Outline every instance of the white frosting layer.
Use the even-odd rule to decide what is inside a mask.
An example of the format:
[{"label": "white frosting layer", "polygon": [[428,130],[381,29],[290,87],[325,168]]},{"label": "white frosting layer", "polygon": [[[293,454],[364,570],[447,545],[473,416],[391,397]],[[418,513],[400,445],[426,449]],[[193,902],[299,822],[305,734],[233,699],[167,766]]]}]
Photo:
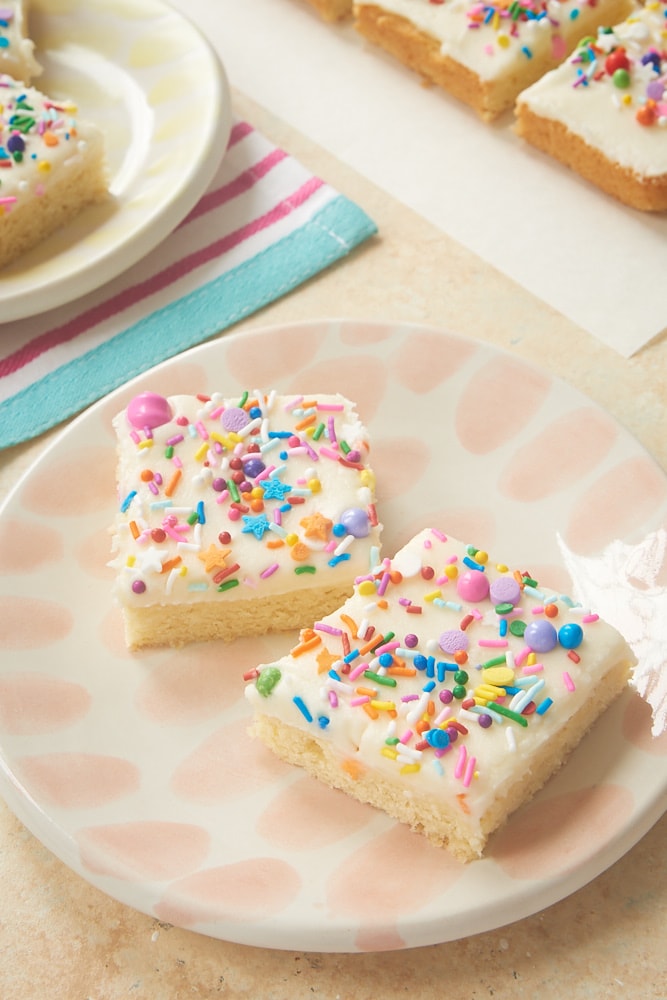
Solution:
[{"label": "white frosting layer", "polygon": [[[593,44],[575,53],[571,59],[526,90],[519,101],[541,117],[559,121],[590,145],[601,150],[608,159],[647,177],[656,177],[667,173],[667,95],[656,101],[654,124],[639,124],[636,114],[647,102],[647,88],[656,87],[660,90],[660,80],[667,71],[667,59],[655,68],[652,64],[642,65],[642,58],[652,48],[664,53],[667,42],[667,3],[649,5],[610,32],[599,33]],[[630,64],[623,86],[619,87],[604,66],[607,54],[624,47]]]},{"label": "white frosting layer", "polygon": [[581,0],[535,0],[521,4],[481,3],[476,0],[445,0],[444,4],[423,0],[357,0],[357,6],[376,6],[410,20],[416,27],[439,41],[443,53],[470,69],[483,80],[492,81],[514,74],[534,80],[534,66],[555,65],[567,55],[582,36],[595,30],[597,25],[624,17],[629,5],[625,0],[598,0],[594,4]]},{"label": "white frosting layer", "polygon": [[343,587],[368,570],[372,560],[377,558],[381,528],[374,516],[374,476],[368,465],[368,435],[351,402],[339,395],[316,395],[306,399],[253,392],[247,402],[215,395],[205,401],[193,396],[151,397],[169,408],[172,418],[146,432],[134,415],[136,400],[113,420],[119,443],[118,487],[120,508],[115,521],[112,565],[118,572],[114,591],[121,604],[133,607],[249,599],[319,587]]},{"label": "white frosting layer", "polygon": [[[260,667],[259,677],[246,688],[246,695],[256,712],[271,716],[333,744],[343,762],[357,763],[404,784],[406,796],[413,793],[450,803],[473,834],[478,834],[480,819],[506,789],[529,772],[534,755],[560,738],[567,723],[588,700],[599,697],[604,676],[614,665],[634,660],[619,632],[559,594],[544,593],[505,567],[492,566],[484,555],[427,528],[395,555],[378,566],[373,578],[360,583],[342,609],[314,625],[313,634],[321,640],[313,648]],[[501,715],[498,705],[516,713],[514,718]]]},{"label": "white frosting layer", "polygon": [[5,73],[15,77],[25,83],[42,71],[34,56],[34,43],[27,35],[27,26],[28,4],[27,0],[0,0],[0,73]]},{"label": "white frosting layer", "polygon": [[0,76],[0,226],[3,215],[48,191],[50,185],[62,180],[64,171],[80,163],[83,157],[92,154],[101,157],[103,153],[104,139],[99,129],[77,118],[75,106],[68,103],[54,102],[34,88],[26,86],[7,76]]}]

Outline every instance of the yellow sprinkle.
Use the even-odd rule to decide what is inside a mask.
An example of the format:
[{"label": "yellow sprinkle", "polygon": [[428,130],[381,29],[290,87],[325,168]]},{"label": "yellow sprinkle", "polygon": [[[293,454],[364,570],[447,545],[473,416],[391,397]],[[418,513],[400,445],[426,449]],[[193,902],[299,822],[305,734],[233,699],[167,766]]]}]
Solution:
[{"label": "yellow sprinkle", "polygon": [[141,448],[151,448],[153,445],[153,438],[148,438],[150,439],[145,439],[139,442],[138,447]]},{"label": "yellow sprinkle", "polygon": [[475,559],[478,563],[483,565],[487,563],[489,558],[487,552],[483,550],[480,550],[475,553]]},{"label": "yellow sprinkle", "polygon": [[308,481],[307,484],[308,489],[314,494],[321,492],[321,483],[319,479],[313,478]]},{"label": "yellow sprinkle", "polygon": [[285,538],[285,542],[290,546],[294,546],[298,541],[298,535],[293,533],[289,533]]},{"label": "yellow sprinkle", "polygon": [[388,746],[384,746],[381,750],[382,755],[394,760],[396,759],[398,755],[396,750],[392,747]]},{"label": "yellow sprinkle", "polygon": [[628,106],[632,104],[632,95],[630,94],[624,94],[621,99],[622,103]]},{"label": "yellow sprinkle", "polygon": [[482,699],[486,701],[493,701],[506,696],[506,692],[505,688],[490,684],[482,684],[474,689],[474,695],[475,699]]},{"label": "yellow sprinkle", "polygon": [[226,438],[218,432],[211,432],[210,435],[211,440],[223,446],[225,446]]},{"label": "yellow sprinkle", "polygon": [[498,45],[502,48],[506,48],[510,45],[510,40],[508,36],[504,34],[497,34],[497,41]]},{"label": "yellow sprinkle", "polygon": [[405,774],[416,773],[420,771],[421,765],[417,763],[408,763],[410,764],[405,764],[401,767],[400,772],[401,774]]},{"label": "yellow sprinkle", "polygon": [[514,672],[510,667],[496,666],[487,668],[483,672],[484,682],[500,687],[507,685],[511,685],[514,680]]},{"label": "yellow sprinkle", "polygon": [[437,598],[442,598],[442,593],[439,589],[430,593],[425,595],[423,599],[428,602],[432,602]]},{"label": "yellow sprinkle", "polygon": [[396,709],[396,705],[393,701],[389,701],[371,700],[370,705],[377,710],[382,711],[391,711]]},{"label": "yellow sprinkle", "polygon": [[126,565],[129,567],[133,567],[135,565],[136,559],[134,555],[129,555],[127,559]]},{"label": "yellow sprinkle", "polygon": [[43,160],[38,163],[38,170],[45,173],[49,172],[51,169],[51,164],[47,161]]},{"label": "yellow sprinkle", "polygon": [[375,594],[375,586],[373,581],[362,581],[358,587],[358,593],[363,596],[367,596]]},{"label": "yellow sprinkle", "polygon": [[532,651],[526,658],[525,664],[529,666],[535,665],[537,661],[536,654]]},{"label": "yellow sprinkle", "polygon": [[454,564],[450,564],[445,567],[444,573],[450,580],[455,579],[458,575],[458,569]]},{"label": "yellow sprinkle", "polygon": [[195,454],[195,459],[198,463],[203,460],[208,452],[209,447],[208,442],[204,442],[199,448]]},{"label": "yellow sprinkle", "polygon": [[508,567],[504,564],[496,564],[496,570],[501,573],[507,573],[508,571]]},{"label": "yellow sprinkle", "polygon": [[369,470],[363,470],[360,474],[360,481],[362,486],[370,487],[374,489],[375,485],[375,477],[373,473]]}]

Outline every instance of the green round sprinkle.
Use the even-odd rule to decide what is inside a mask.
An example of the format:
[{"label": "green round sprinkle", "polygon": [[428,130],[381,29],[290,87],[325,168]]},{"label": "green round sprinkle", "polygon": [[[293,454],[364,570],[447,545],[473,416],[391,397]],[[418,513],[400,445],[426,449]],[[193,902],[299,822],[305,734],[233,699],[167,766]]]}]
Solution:
[{"label": "green round sprinkle", "polygon": [[619,68],[612,74],[612,81],[615,86],[621,89],[627,89],[630,85],[630,75],[627,69]]},{"label": "green round sprinkle", "polygon": [[264,697],[268,697],[281,678],[281,672],[278,667],[270,666],[261,671],[255,682],[258,692]]},{"label": "green round sprinkle", "polygon": [[466,690],[465,686],[461,684],[458,684],[453,687],[452,692],[453,697],[458,700],[461,700],[466,697]]},{"label": "green round sprinkle", "polygon": [[455,672],[454,676],[454,680],[457,685],[464,685],[469,681],[469,677],[468,672],[461,670]]},{"label": "green round sprinkle", "polygon": [[526,629],[526,623],[520,620],[513,620],[509,625],[509,630],[512,635],[519,637],[523,637]]}]

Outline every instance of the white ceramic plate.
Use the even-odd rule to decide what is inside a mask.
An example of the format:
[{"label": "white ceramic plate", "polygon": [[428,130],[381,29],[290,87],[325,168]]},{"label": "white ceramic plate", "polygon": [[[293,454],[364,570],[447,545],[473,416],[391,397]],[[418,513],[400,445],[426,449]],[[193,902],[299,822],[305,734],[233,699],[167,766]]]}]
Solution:
[{"label": "white ceramic plate", "polygon": [[111,606],[107,527],[114,510],[114,446],[110,418],[140,390],[227,393],[274,387],[286,393],[342,391],[355,399],[371,431],[387,551],[393,550],[420,526],[431,522],[570,590],[568,569],[575,571],[582,597],[628,633],[641,659],[666,656],[657,640],[656,619],[665,620],[667,564],[657,545],[667,514],[667,484],[661,471],[626,432],[577,391],[511,356],[431,328],[331,320],[229,335],[168,361],[95,405],[68,428],[21,481],[0,514],[0,788],[11,807],[40,840],[81,876],[110,895],[152,916],[220,938],[267,947],[329,951],[379,950],[431,944],[494,928],[543,908],[580,887],[625,853],[658,819],[665,807],[667,737],[650,737],[651,711],[629,690],[588,735],[563,770],[491,840],[486,858],[465,867],[405,828],[282,764],[246,735],[249,715],[243,695],[243,672],[290,647],[293,635],[130,655],[124,648],[119,611]]},{"label": "white ceramic plate", "polygon": [[33,84],[53,97],[74,99],[81,117],[99,125],[105,133],[110,174],[111,202],[86,209],[76,220],[2,272],[0,279],[0,316],[3,322],[33,315],[77,298],[107,282],[143,257],[176,227],[204,193],[224,154],[231,127],[231,105],[225,73],[210,45],[182,15],[160,0],[66,0],[32,0],[30,30],[43,71]]}]

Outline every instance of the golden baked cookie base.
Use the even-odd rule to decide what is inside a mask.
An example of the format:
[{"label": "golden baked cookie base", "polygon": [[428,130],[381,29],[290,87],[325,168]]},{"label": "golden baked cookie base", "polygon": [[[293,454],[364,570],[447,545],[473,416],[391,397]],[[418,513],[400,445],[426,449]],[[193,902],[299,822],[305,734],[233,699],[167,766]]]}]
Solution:
[{"label": "golden baked cookie base", "polygon": [[344,18],[352,14],[352,0],[306,0],[321,15],[324,20],[333,22]]},{"label": "golden baked cookie base", "polygon": [[519,100],[516,111],[517,116],[515,130],[522,139],[559,161],[602,190],[627,205],[643,211],[660,212],[667,210],[667,175],[652,177],[643,177],[617,163],[611,161],[598,149],[589,145],[584,139],[569,130],[562,122],[539,116]]},{"label": "golden baked cookie base", "polygon": [[514,811],[533,797],[562,765],[590,728],[627,685],[630,666],[626,659],[612,666],[596,688],[598,697],[585,702],[556,736],[531,755],[527,764],[500,790],[493,804],[477,822],[468,816],[459,801],[436,800],[432,795],[406,794],[408,784],[404,778],[392,779],[376,770],[360,756],[342,756],[333,743],[286,724],[269,715],[256,714],[250,731],[281,759],[299,767],[329,786],[342,791],[361,802],[373,805],[423,835],[436,846],[445,847],[461,861],[468,862],[482,857],[489,835],[503,825]]},{"label": "golden baked cookie base", "polygon": [[475,73],[441,52],[440,44],[436,39],[421,31],[409,20],[393,13],[387,13],[378,6],[366,5],[356,5],[354,9],[356,30],[369,41],[379,46],[406,66],[420,74],[426,82],[436,84],[475,110],[479,116],[488,121],[493,120],[510,106],[514,98],[514,90],[509,98],[494,92],[490,85],[483,82]]},{"label": "golden baked cookie base", "polygon": [[265,598],[233,601],[206,601],[172,605],[156,605],[134,608],[123,608],[126,643],[131,650],[168,646],[179,648],[189,643],[216,639],[230,641],[241,637],[262,635],[311,626],[313,622],[335,610],[349,597],[352,586],[352,581],[348,587],[325,587],[300,590]]},{"label": "golden baked cookie base", "polygon": [[102,143],[89,146],[86,151],[77,151],[76,162],[71,162],[60,168],[58,178],[49,181],[42,195],[31,199],[3,215],[0,221],[0,268],[4,267],[23,254],[37,246],[63,225],[69,223],[88,205],[99,202],[108,197],[107,176]]}]

